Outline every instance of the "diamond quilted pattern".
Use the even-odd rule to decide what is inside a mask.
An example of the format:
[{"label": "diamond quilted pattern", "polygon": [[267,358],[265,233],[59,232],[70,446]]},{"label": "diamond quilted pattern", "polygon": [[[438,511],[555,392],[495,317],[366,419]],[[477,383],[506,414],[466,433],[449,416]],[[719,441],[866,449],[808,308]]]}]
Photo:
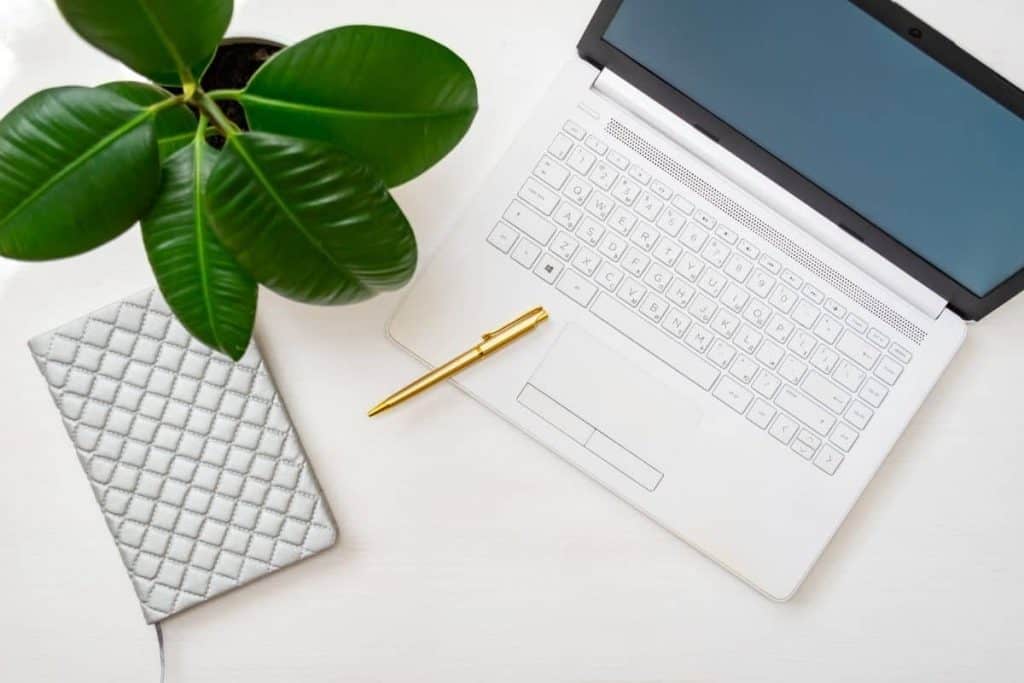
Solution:
[{"label": "diamond quilted pattern", "polygon": [[29,347],[48,385],[134,585],[147,621],[153,623],[332,546],[337,533],[329,509],[255,343],[237,364],[214,352],[193,338],[177,323],[157,291],[138,294],[32,340]]}]

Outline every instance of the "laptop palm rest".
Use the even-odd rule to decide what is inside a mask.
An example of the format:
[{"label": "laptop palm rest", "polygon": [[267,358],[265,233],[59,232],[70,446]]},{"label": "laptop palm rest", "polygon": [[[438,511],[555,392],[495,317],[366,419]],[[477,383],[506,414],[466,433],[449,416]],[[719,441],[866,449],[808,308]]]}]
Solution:
[{"label": "laptop palm rest", "polygon": [[663,478],[658,463],[679,447],[679,435],[697,424],[700,412],[696,406],[621,354],[611,349],[577,325],[569,325],[558,338],[517,397],[521,404],[586,448],[590,452],[647,490],[653,491]]}]

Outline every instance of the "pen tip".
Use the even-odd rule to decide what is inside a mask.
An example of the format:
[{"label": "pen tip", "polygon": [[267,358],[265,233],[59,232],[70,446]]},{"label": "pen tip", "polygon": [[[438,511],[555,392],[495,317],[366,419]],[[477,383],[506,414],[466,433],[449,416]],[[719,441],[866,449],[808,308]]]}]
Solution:
[{"label": "pen tip", "polygon": [[386,403],[380,403],[369,410],[367,414],[368,417],[372,417],[379,413],[383,411],[388,407]]}]

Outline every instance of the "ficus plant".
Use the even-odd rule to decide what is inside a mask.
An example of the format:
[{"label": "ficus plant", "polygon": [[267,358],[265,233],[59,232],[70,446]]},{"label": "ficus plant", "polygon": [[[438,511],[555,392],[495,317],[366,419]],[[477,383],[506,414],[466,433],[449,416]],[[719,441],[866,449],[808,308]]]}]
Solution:
[{"label": "ficus plant", "polygon": [[[70,26],[88,42],[146,78],[148,82],[116,82],[96,87],[58,87],[33,94],[0,120],[0,255],[21,260],[51,260],[80,254],[115,238],[140,220],[145,248],[161,292],[182,324],[201,341],[237,360],[246,350],[252,333],[260,284],[288,298],[314,304],[349,304],[407,283],[415,268],[417,251],[412,228],[387,189],[416,177],[446,155],[466,133],[477,110],[477,88],[470,68],[451,50],[421,35],[386,27],[350,26],[330,29],[281,50],[260,67],[242,89],[204,91],[200,80],[222,40],[233,13],[233,0],[56,0]],[[220,103],[239,102],[245,114],[245,129],[230,121]],[[208,143],[213,135],[224,138],[221,150]]]}]

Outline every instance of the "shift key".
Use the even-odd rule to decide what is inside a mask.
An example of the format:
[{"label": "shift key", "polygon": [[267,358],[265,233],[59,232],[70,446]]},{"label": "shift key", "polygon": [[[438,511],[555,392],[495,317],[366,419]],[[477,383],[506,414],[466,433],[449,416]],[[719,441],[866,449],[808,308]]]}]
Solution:
[{"label": "shift key", "polygon": [[823,436],[827,434],[836,421],[828,412],[792,388],[787,386],[782,389],[776,400],[777,405]]},{"label": "shift key", "polygon": [[542,245],[546,245],[555,231],[553,226],[519,201],[513,201],[505,212],[503,218],[534,240]]}]

